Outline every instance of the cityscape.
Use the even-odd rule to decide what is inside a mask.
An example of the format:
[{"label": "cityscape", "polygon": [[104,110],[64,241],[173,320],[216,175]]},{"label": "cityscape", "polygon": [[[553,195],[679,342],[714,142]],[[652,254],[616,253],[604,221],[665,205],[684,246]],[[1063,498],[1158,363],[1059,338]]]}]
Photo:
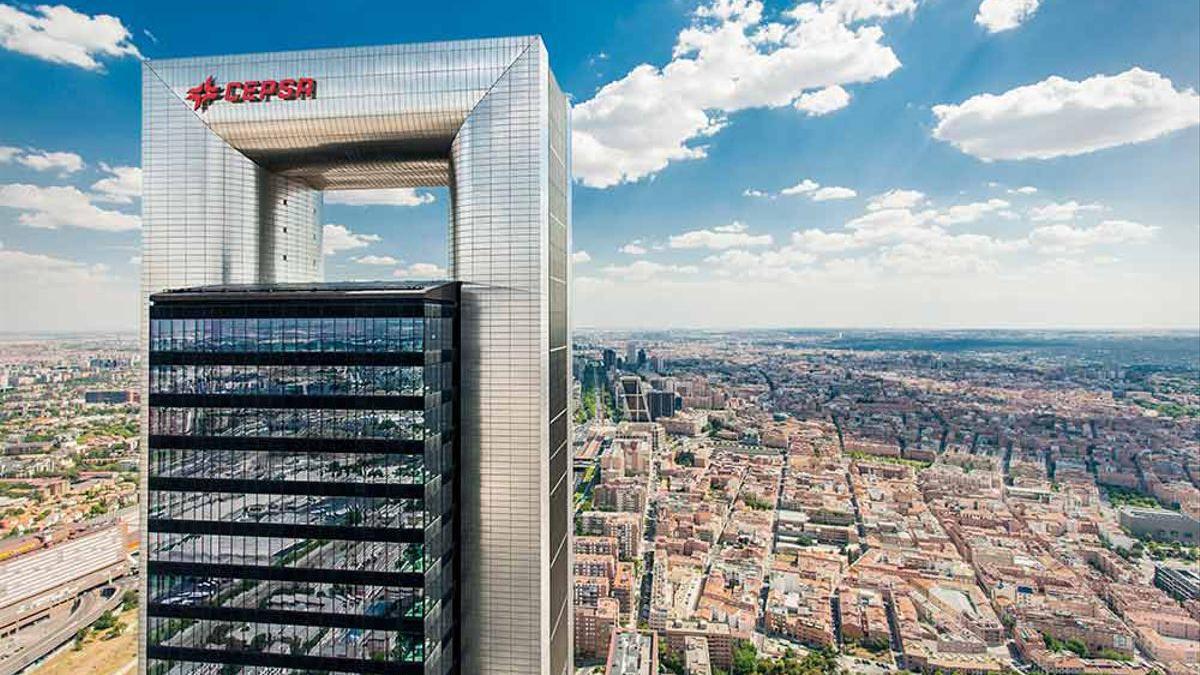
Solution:
[{"label": "cityscape", "polygon": [[617,3],[261,0],[244,4],[82,0],[44,6],[0,0],[0,177],[0,675],[1200,675],[1200,2],[1157,0],[633,0]]},{"label": "cityscape", "polygon": [[[1190,673],[1200,656],[1200,449],[1196,335],[1028,332],[759,331],[622,333],[579,331],[573,357],[574,650],[579,672],[672,673],[756,672],[747,663],[777,664],[781,672],[1000,672]],[[73,636],[45,672],[86,655],[116,673],[133,661],[137,598],[126,595],[139,571],[138,464],[138,347],[133,335],[4,341],[0,371],[4,452],[0,465],[4,517],[0,563],[5,673],[61,632]],[[306,505],[285,506],[335,520],[352,518],[336,498],[310,498]],[[327,602],[317,590],[304,602],[299,587],[282,585],[257,594],[270,603]],[[221,587],[199,583],[186,593],[208,597]],[[402,464],[379,474],[404,483]],[[213,458],[231,467],[234,455]]]}]

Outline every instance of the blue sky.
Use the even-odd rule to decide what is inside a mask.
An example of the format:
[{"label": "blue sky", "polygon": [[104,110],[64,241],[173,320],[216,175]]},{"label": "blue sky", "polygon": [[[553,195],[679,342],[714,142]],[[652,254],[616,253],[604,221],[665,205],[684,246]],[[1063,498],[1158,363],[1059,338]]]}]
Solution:
[{"label": "blue sky", "polygon": [[[0,165],[0,330],[64,330],[134,327],[139,267],[139,56],[155,58],[538,33],[545,38],[559,83],[575,100],[575,319],[578,327],[716,327],[797,326],[1197,328],[1200,320],[1200,5],[1192,0],[1121,1],[1113,0],[827,0],[818,2],[472,3],[294,2],[81,2],[48,8],[0,3]],[[328,278],[377,278],[434,272],[445,264],[446,192],[423,189],[401,199],[415,206],[347,205],[328,194]]]}]

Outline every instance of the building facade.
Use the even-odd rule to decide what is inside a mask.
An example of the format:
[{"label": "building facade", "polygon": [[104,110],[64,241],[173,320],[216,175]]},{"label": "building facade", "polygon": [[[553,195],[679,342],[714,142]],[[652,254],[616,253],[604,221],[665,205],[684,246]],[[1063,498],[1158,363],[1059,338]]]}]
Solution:
[{"label": "building facade", "polygon": [[150,307],[148,501],[146,565],[149,673],[201,673],[218,663],[247,673],[308,670],[440,674],[456,668],[458,549],[456,490],[459,284],[448,282],[429,286],[394,284],[215,286],[154,294]]},{"label": "building facade", "polygon": [[1124,506],[1118,510],[1118,520],[1122,528],[1137,537],[1143,537],[1159,541],[1171,541],[1194,544],[1200,540],[1200,521],[1185,513],[1164,509]]},{"label": "building facade", "polygon": [[1184,566],[1171,566],[1164,564],[1155,564],[1154,584],[1180,602],[1195,601],[1200,600],[1200,572]]},{"label": "building facade", "polygon": [[648,422],[652,421],[645,382],[637,375],[621,376],[617,384],[617,393],[620,399],[624,418],[633,422]]},{"label": "building facade", "polygon": [[569,417],[569,311],[570,190],[569,105],[554,80],[545,46],[538,36],[453,42],[151,61],[143,65],[143,299],[165,289],[216,284],[270,284],[320,281],[322,277],[322,191],[375,188],[449,187],[449,276],[461,282],[461,465],[462,595],[472,600],[463,607],[461,651],[463,672],[560,675],[571,667]]},{"label": "building facade", "polygon": [[678,396],[672,391],[651,390],[647,395],[649,411],[649,416],[652,421],[656,421],[664,417],[670,417],[675,414],[677,407],[677,402]]}]

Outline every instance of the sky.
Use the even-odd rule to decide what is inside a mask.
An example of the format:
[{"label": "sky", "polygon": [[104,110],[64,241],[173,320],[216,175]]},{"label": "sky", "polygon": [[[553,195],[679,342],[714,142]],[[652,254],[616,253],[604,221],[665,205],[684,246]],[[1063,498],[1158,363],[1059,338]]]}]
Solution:
[{"label": "sky", "polygon": [[[573,100],[573,318],[576,328],[728,328],[799,327],[1200,329],[1200,4],[1192,0],[902,0],[424,3],[213,0],[205,3],[75,2],[69,5],[0,4],[0,169],[0,332],[122,330],[137,326],[140,253],[140,62],[146,59],[531,34],[543,35],[558,82]],[[332,280],[439,276],[446,267],[447,192],[443,189],[326,193],[324,236],[326,276]]]}]

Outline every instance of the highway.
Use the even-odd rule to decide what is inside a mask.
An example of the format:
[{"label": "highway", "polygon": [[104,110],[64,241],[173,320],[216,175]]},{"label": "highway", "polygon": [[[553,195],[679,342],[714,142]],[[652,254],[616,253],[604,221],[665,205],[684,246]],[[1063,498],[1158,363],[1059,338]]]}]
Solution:
[{"label": "highway", "polygon": [[61,646],[73,639],[79,630],[94,623],[105,611],[114,610],[120,605],[124,590],[134,587],[134,578],[126,578],[113,585],[90,591],[81,595],[79,599],[79,604],[69,616],[67,621],[36,642],[30,645],[20,653],[0,662],[0,675],[15,675],[49,655]]}]

